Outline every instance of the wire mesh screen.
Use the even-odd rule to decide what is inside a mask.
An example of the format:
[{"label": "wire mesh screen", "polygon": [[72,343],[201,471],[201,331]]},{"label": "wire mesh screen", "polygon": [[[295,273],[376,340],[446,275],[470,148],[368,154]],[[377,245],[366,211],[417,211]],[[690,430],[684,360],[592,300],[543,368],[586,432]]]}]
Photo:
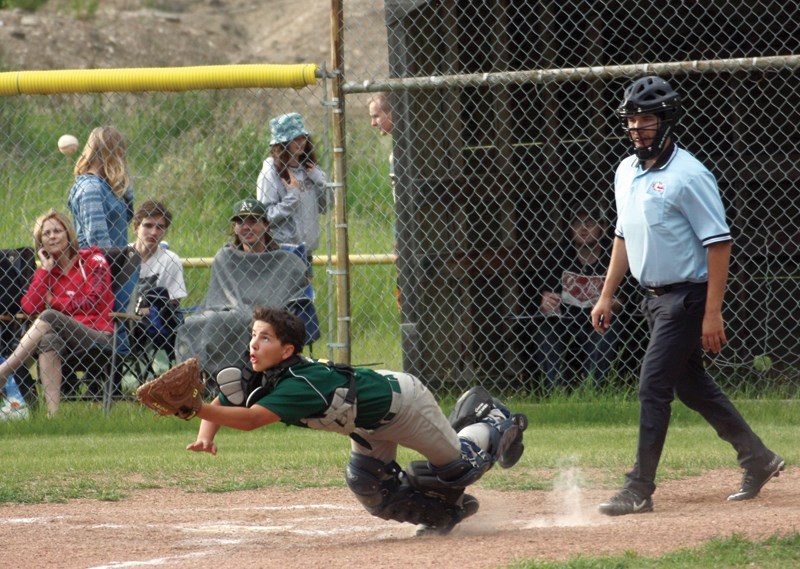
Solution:
[{"label": "wire mesh screen", "polygon": [[[716,176],[734,237],[734,251],[724,314],[730,343],[706,365],[727,389],[795,391],[797,383],[798,208],[796,194],[798,47],[797,2],[544,2],[388,0],[370,14],[372,27],[387,31],[388,65],[358,44],[369,39],[361,12],[358,26],[349,26],[345,3],[345,44],[350,55],[346,83],[351,119],[355,100],[379,90],[387,93],[391,111],[396,227],[404,367],[452,395],[477,382],[508,392],[543,394],[580,388],[626,389],[635,384],[648,333],[638,307],[642,295],[635,281],[625,282],[617,295],[619,315],[606,336],[592,332],[588,313],[603,281],[616,218],[613,191],[614,168],[633,151],[614,114],[626,85],[639,76],[660,75],[682,94],[685,112],[675,132],[678,143],[699,158]],[[350,164],[366,159],[351,151]]]},{"label": "wire mesh screen", "polygon": [[[16,355],[39,366],[18,366],[16,374],[31,395],[54,372],[38,348],[15,352],[33,320],[15,317],[41,257],[32,237],[36,218],[53,207],[67,214],[76,161],[95,126],[112,125],[123,134],[134,191],[132,211],[155,199],[168,208],[171,218],[147,216],[159,258],[178,258],[185,284],[184,296],[133,291],[126,311],[137,316],[121,324],[130,333],[81,365],[60,367],[61,396],[93,399],[107,386],[115,397],[178,360],[202,350],[211,377],[219,366],[246,361],[249,312],[236,313],[220,297],[271,302],[297,310],[315,332],[304,353],[327,358],[347,343],[352,364],[402,370],[419,375],[442,395],[456,395],[478,382],[498,393],[542,396],[578,389],[628,390],[635,384],[648,333],[638,308],[642,292],[630,278],[619,290],[613,328],[601,337],[591,330],[587,314],[603,281],[616,219],[613,191],[614,169],[632,150],[614,114],[625,86],[638,76],[659,74],[682,94],[685,110],[675,136],[716,175],[734,237],[734,252],[724,313],[730,343],[706,364],[726,389],[795,395],[798,384],[799,208],[796,197],[798,143],[797,2],[540,2],[387,0],[342,3],[342,69],[323,70],[322,77],[342,80],[342,100],[333,99],[329,82],[298,90],[258,89],[4,97],[0,109],[0,179],[7,195],[0,226],[6,290],[15,283],[17,293],[4,302],[2,357]],[[277,231],[282,219],[274,217],[269,230],[284,250],[262,265],[237,258],[237,224],[250,232],[268,202],[258,183],[275,134],[271,118],[298,112],[315,148],[311,165],[277,183],[315,192],[306,218],[319,226],[319,241],[297,243]],[[331,209],[338,187],[346,188],[350,313],[341,313],[333,257],[337,224]],[[151,337],[138,346],[134,336],[144,317],[163,304],[174,334],[165,345]],[[67,132],[81,141],[76,155],[60,155],[55,141]],[[335,140],[330,117],[340,107],[346,110],[344,140]],[[341,149],[347,161],[344,180],[334,180],[333,156]],[[77,350],[55,343],[50,351],[66,358]],[[131,223],[124,242],[135,243],[141,236]],[[342,320],[350,322],[349,338],[336,332]],[[111,277],[126,270],[109,257]]]},{"label": "wire mesh screen", "polygon": [[[327,271],[331,240],[330,143],[324,84],[295,91],[251,89],[137,94],[120,93],[6,97],[0,107],[0,176],[7,197],[2,216],[3,270],[3,356],[9,359],[24,395],[49,401],[61,398],[97,399],[127,395],[139,384],[177,362],[198,355],[211,381],[218,370],[229,365],[247,365],[252,309],[256,304],[289,308],[307,323],[306,354],[329,358],[331,294]],[[314,149],[303,146],[299,165],[286,156],[286,146],[297,138],[310,140]],[[113,167],[122,163],[130,174],[130,185],[116,194]],[[56,141],[67,132],[80,140],[75,153],[60,154]],[[69,323],[46,318],[47,311],[66,314]],[[109,132],[121,133],[124,149],[105,135]],[[76,176],[75,167],[84,161],[90,166]],[[53,208],[66,217],[42,217]]]}]

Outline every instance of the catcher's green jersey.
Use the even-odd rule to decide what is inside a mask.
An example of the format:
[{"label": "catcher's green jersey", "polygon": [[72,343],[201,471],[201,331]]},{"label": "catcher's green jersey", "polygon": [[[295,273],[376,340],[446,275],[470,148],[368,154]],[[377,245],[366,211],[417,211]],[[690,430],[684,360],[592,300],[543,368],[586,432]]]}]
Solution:
[{"label": "catcher's green jersey", "polygon": [[[310,361],[303,361],[302,363],[289,367],[278,379],[272,392],[255,402],[276,414],[282,422],[291,425],[302,426],[301,419],[319,416],[330,406],[336,388],[349,387],[350,376],[321,363]],[[398,381],[390,375],[382,375],[373,370],[365,368],[354,368],[357,391],[357,414],[355,423],[357,427],[368,429],[377,428],[381,420],[388,414],[392,400],[393,387],[390,383]],[[221,394],[220,399],[223,404],[227,403]]]}]

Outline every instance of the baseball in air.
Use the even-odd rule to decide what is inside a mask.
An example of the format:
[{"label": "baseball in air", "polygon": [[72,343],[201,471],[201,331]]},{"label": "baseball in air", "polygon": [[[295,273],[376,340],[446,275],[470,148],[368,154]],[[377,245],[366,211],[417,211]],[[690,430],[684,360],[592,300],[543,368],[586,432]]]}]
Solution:
[{"label": "baseball in air", "polygon": [[58,148],[61,153],[65,155],[71,155],[75,153],[78,149],[79,143],[78,139],[74,136],[69,134],[64,134],[59,138],[58,143]]},{"label": "baseball in air", "polygon": [[773,364],[772,359],[767,355],[759,355],[754,358],[753,363],[753,368],[757,371],[761,372],[765,372],[770,370]]}]

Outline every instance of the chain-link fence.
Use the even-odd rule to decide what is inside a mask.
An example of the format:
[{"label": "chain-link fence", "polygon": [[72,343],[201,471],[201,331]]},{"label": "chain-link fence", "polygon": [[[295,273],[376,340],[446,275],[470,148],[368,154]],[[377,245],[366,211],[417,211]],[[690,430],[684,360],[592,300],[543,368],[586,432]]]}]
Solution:
[{"label": "chain-link fence", "polygon": [[[43,386],[60,380],[63,397],[100,398],[112,369],[116,369],[112,395],[130,391],[139,383],[190,355],[200,355],[209,376],[225,365],[246,364],[253,304],[286,306],[310,322],[307,352],[318,357],[331,357],[332,282],[328,280],[327,259],[331,257],[332,195],[330,133],[324,81],[301,89],[204,90],[175,93],[97,93],[5,97],[0,112],[1,181],[8,197],[0,230],[6,255],[3,259],[4,316],[2,353],[17,367],[21,358],[38,362],[38,366],[17,368],[16,377],[31,399],[37,377]],[[109,125],[122,134],[132,189],[120,199],[98,181],[118,159],[105,155],[111,143],[105,134]],[[49,308],[64,312],[86,327],[105,333],[99,338],[80,327],[54,322],[41,334],[28,313],[38,314]],[[52,208],[68,215],[78,231],[55,238],[48,222],[64,229],[58,218],[44,221],[34,242],[37,218]],[[80,239],[80,248],[95,244],[106,253],[111,280],[91,257],[69,253],[72,237]],[[315,147],[303,149],[303,164],[296,168],[282,152],[289,142],[306,132]],[[138,275],[127,272],[125,254],[117,258],[110,251],[130,243],[142,262]],[[62,339],[47,343],[63,365],[55,372],[43,365],[42,334]],[[81,141],[74,155],[59,154],[56,141],[67,132]],[[110,311],[136,313],[123,324],[124,333],[111,334]],[[308,217],[289,225],[295,203],[304,200]],[[122,216],[128,228],[121,240],[114,237],[114,216]],[[278,193],[273,184],[291,171],[291,178]],[[78,177],[73,170],[84,161],[90,164]],[[173,273],[176,257],[184,285]],[[37,263],[44,268],[38,281],[34,272]],[[307,228],[300,240],[291,231]],[[284,167],[282,173],[271,164],[277,159]],[[25,332],[36,342],[26,345]],[[125,290],[135,280],[136,290]],[[48,257],[57,260],[51,269]],[[355,357],[368,358],[356,350]]]},{"label": "chain-link fence", "polygon": [[[386,0],[383,9],[375,7],[373,26],[387,30],[388,68],[374,55],[347,63],[364,74],[346,73],[347,93],[388,91],[393,123],[394,163],[404,366],[454,394],[475,381],[517,393],[542,393],[586,385],[622,388],[635,384],[647,334],[638,309],[639,289],[629,282],[620,295],[622,314],[605,339],[590,331],[587,310],[604,271],[616,214],[613,202],[613,176],[617,163],[632,151],[614,114],[625,86],[638,76],[661,75],[682,93],[685,112],[676,132],[680,144],[698,157],[717,177],[735,240],[725,315],[730,343],[707,366],[726,388],[743,391],[769,389],[794,393],[798,383],[798,207],[796,197],[798,31],[796,2],[599,2]],[[359,27],[347,27],[346,46],[357,55],[365,24],[359,19]],[[351,164],[362,159],[351,152]]]},{"label": "chain-link fence", "polygon": [[[52,207],[66,212],[77,154],[65,156],[55,151],[58,137],[67,132],[80,138],[80,153],[93,128],[112,124],[125,136],[136,209],[150,199],[164,203],[173,219],[158,248],[179,255],[187,288],[174,323],[176,359],[202,348],[215,363],[245,357],[247,337],[240,324],[214,314],[231,310],[219,296],[286,304],[299,299],[306,310],[312,302],[320,335],[305,352],[334,359],[344,346],[352,363],[404,370],[420,375],[440,393],[454,395],[476,382],[506,393],[541,395],[591,384],[604,389],[627,389],[634,385],[647,334],[637,308],[640,291],[630,282],[620,291],[621,316],[601,342],[589,328],[587,309],[604,273],[616,214],[612,198],[613,169],[631,151],[614,115],[624,86],[634,77],[658,73],[682,93],[685,111],[676,136],[716,174],[736,241],[725,314],[730,344],[707,365],[728,389],[795,394],[798,382],[797,294],[800,259],[795,157],[798,153],[796,2],[535,2],[390,0],[341,7],[342,35],[332,34],[341,51],[341,70],[321,65],[320,83],[299,89],[218,89],[170,93],[117,93],[4,97],[0,109],[0,178],[7,194],[0,232],[6,250],[31,247],[35,218]],[[234,242],[237,225],[252,227],[252,220],[233,204],[247,199],[268,201],[258,182],[278,127],[270,119],[299,112],[315,146],[315,166],[327,175],[327,183],[304,167],[279,183],[322,193],[324,207],[307,218],[320,223],[320,243],[285,252],[297,258],[258,262],[229,254],[213,268],[212,260]],[[92,397],[109,371],[102,360],[100,369],[62,369],[63,395]],[[170,364],[172,352],[163,349],[115,377],[123,391]],[[18,294],[4,302],[3,356],[10,356],[31,322],[10,316],[20,311]],[[5,279],[29,286],[34,256],[14,251],[3,258]],[[312,281],[286,281],[306,260],[313,253]],[[350,268],[336,264],[337,239],[346,234]],[[29,387],[42,372],[41,365],[17,370],[21,382]],[[332,206],[346,189],[345,217]],[[341,131],[333,127],[339,109],[346,109]],[[131,225],[127,240],[133,244],[140,234]],[[145,218],[158,231],[158,215]],[[279,288],[282,298],[262,296]],[[133,291],[133,307],[144,292]],[[273,236],[282,222],[273,217]]]}]

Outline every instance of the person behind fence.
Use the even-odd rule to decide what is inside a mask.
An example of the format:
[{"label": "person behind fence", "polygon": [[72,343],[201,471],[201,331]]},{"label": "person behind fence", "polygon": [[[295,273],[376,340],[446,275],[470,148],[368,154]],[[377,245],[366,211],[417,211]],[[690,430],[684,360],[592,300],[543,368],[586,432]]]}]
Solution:
[{"label": "person behind fence", "polygon": [[0,366],[0,389],[9,376],[38,353],[38,376],[43,388],[48,413],[51,417],[58,412],[61,396],[61,366],[63,359],[77,350],[83,350],[95,346],[111,345],[114,327],[110,315],[113,310],[114,298],[111,285],[111,270],[105,255],[97,246],[80,250],[72,221],[64,214],[51,209],[36,220],[34,227],[34,242],[41,266],[35,271],[31,284],[21,300],[21,308],[25,313],[38,316],[31,324],[16,348]]},{"label": "person behind fence", "polygon": [[70,191],[68,199],[68,206],[74,221],[80,248],[86,248],[94,245],[104,249],[111,247],[125,247],[128,243],[128,225],[133,216],[134,200],[133,186],[128,167],[126,143],[121,133],[112,126],[96,127],[91,133],[74,167],[75,182]]},{"label": "person behind fence", "polygon": [[251,199],[247,199],[237,202],[233,207],[233,214],[230,219],[231,223],[230,229],[231,245],[234,249],[247,253],[261,253],[279,250],[279,245],[271,233],[271,226],[267,216],[267,209],[260,201]]},{"label": "person behind fence", "polygon": [[[279,245],[273,238],[270,231],[270,225],[266,217],[266,210],[263,204],[257,200],[248,199],[238,202],[234,207],[234,215],[231,228],[232,241],[231,246],[236,249],[248,253],[262,253],[279,250],[290,251],[300,259],[307,261],[303,253],[303,248],[295,245]],[[309,345],[319,338],[319,323],[313,303],[313,294],[309,296],[310,283],[308,284],[302,297],[293,297],[290,301],[291,310],[303,319],[307,326],[307,341]],[[299,266],[294,262],[293,267]],[[286,276],[290,280],[294,277]]]},{"label": "person behind fence", "polygon": [[[369,513],[383,519],[419,524],[418,535],[444,535],[478,510],[478,499],[464,492],[496,463],[507,469],[516,464],[523,454],[523,434],[528,422],[523,414],[512,414],[507,407],[480,387],[471,389],[460,397],[448,421],[430,391],[414,376],[401,372],[351,367],[306,359],[301,356],[305,332],[302,320],[283,309],[256,307],[253,313],[252,331],[249,343],[249,366],[224,369],[216,376],[221,392],[211,403],[203,404],[197,415],[202,419],[196,440],[186,450],[217,454],[215,436],[222,426],[248,431],[277,422],[339,433],[351,437],[351,454],[346,470],[347,485]],[[427,459],[412,461],[405,470],[396,462],[398,445],[415,450]]]},{"label": "person behind fence", "polygon": [[731,252],[732,239],[716,179],[708,169],[674,140],[674,130],[682,109],[681,95],[666,81],[653,75],[635,80],[625,90],[617,115],[635,153],[618,165],[614,184],[618,218],[608,271],[601,295],[590,316],[597,332],[606,332],[614,317],[613,296],[628,268],[646,293],[641,305],[651,333],[640,371],[639,399],[640,403],[639,434],[636,460],[621,490],[598,508],[605,515],[620,515],[652,511],[655,477],[670,421],[671,404],[675,396],[711,424],[718,436],[733,446],[744,473],[739,489],[727,497],[731,502],[756,498],[763,486],[784,468],[784,459],[766,447],[704,368],[703,349],[717,354],[727,341],[722,312]]},{"label": "person behind fence", "polygon": [[307,282],[305,261],[293,252],[282,250],[271,236],[266,207],[257,199],[245,199],[235,203],[230,217],[231,227],[231,243],[225,245],[217,252],[212,263],[210,280],[207,293],[199,308],[178,327],[176,346],[177,360],[182,361],[197,356],[205,373],[212,376],[223,367],[231,365],[244,365],[247,361],[246,343],[250,333],[250,320],[253,308],[260,305],[286,307],[294,300],[303,297]]},{"label": "person behind fence", "polygon": [[[558,388],[576,388],[584,380],[591,380],[596,390],[603,387],[617,353],[618,322],[614,322],[602,335],[592,328],[590,316],[591,309],[599,296],[602,287],[611,247],[607,224],[595,206],[580,204],[575,207],[564,239],[555,246],[543,261],[537,275],[530,280],[526,294],[527,312],[536,316],[533,320],[536,330],[533,334],[545,380],[545,388],[548,393]],[[575,354],[580,365],[582,378],[576,379],[569,375],[569,352]],[[616,315],[621,312],[623,298],[619,295],[614,300],[612,309]]]},{"label": "person behind fence", "polygon": [[394,126],[393,122],[392,107],[389,98],[389,94],[384,92],[379,92],[371,96],[368,101],[368,110],[371,121],[371,126],[379,130],[380,134],[383,136],[391,135]]},{"label": "person behind fence", "polygon": [[141,339],[141,334],[162,337],[164,346],[170,359],[174,359],[173,336],[178,320],[178,311],[182,299],[187,296],[182,262],[179,256],[165,246],[164,239],[172,223],[172,214],[163,203],[153,200],[147,200],[138,207],[133,218],[133,225],[136,241],[131,244],[140,255],[141,263],[135,304],[137,313],[144,318],[134,328],[134,336]]},{"label": "person behind fence", "polygon": [[270,155],[264,162],[257,181],[257,199],[266,206],[267,216],[273,237],[281,244],[304,244],[308,258],[308,272],[311,279],[311,259],[320,242],[321,231],[320,216],[329,210],[329,203],[326,191],[327,175],[318,165],[314,147],[301,115],[295,112],[271,118]]},{"label": "person behind fence", "polygon": [[[394,128],[392,109],[389,93],[383,92],[372,94],[368,101],[368,111],[372,127],[377,129],[381,136],[391,136]],[[392,193],[393,203],[396,203],[396,177],[394,167],[394,152],[391,151],[388,158],[390,182],[392,189]],[[395,219],[394,230],[394,249],[395,255],[399,257],[397,251],[398,231],[397,222]],[[398,280],[396,287],[396,297],[398,308],[400,308],[402,300],[402,296]]]},{"label": "person behind fence", "polygon": [[[393,116],[389,93],[381,92],[371,96],[368,101],[368,111],[372,127],[378,130],[381,136],[391,136],[394,128]],[[393,153],[390,153],[389,158],[390,177],[394,195],[395,178]]]}]

